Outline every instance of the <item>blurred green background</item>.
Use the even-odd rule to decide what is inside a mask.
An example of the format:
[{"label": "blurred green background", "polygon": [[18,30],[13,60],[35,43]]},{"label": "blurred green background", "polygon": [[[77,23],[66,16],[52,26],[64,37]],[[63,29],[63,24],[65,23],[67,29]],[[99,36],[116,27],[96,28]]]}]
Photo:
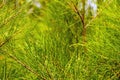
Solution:
[{"label": "blurred green background", "polygon": [[120,78],[120,0],[0,0],[0,80],[119,80]]}]

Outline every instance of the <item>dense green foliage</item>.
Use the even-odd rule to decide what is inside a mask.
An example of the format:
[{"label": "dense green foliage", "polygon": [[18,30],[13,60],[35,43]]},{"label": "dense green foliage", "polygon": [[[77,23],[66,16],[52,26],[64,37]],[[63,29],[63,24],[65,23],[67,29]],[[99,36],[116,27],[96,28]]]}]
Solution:
[{"label": "dense green foliage", "polygon": [[[0,59],[0,80],[58,80],[120,80],[120,0],[105,0],[104,2],[101,0],[97,3],[98,7],[97,16],[93,17],[90,11],[89,11],[88,15],[84,15],[84,9],[77,13],[77,9],[74,7],[78,6],[78,2],[84,2],[84,0],[40,0],[42,7],[40,8],[35,7],[32,3],[28,3],[23,0],[18,0],[17,6],[15,1],[3,0],[4,2],[0,1]],[[79,13],[83,14],[84,18],[85,25],[83,25],[82,19],[79,14]]]}]

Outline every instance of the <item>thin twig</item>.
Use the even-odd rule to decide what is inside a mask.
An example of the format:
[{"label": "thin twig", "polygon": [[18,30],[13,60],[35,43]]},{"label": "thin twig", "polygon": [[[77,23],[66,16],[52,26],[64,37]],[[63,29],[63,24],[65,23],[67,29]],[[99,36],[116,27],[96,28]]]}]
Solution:
[{"label": "thin twig", "polygon": [[[79,16],[79,18],[81,19],[82,23],[84,23],[82,15],[79,11],[76,5],[72,1],[71,4],[68,2],[68,4],[73,10],[75,13],[77,13],[78,16]],[[71,5],[72,4],[72,5]]]},{"label": "thin twig", "polygon": [[[81,14],[80,12],[75,4],[72,2],[71,3],[73,6],[73,8],[71,5],[71,7],[74,11],[79,17],[81,21],[83,29],[82,30],[83,42],[84,45],[86,44],[86,29],[85,24],[86,26],[85,21],[85,0],[82,1],[83,5],[83,9]],[[84,47],[84,52],[88,51],[87,50],[86,46],[85,45]],[[77,42],[78,44],[78,39]],[[70,5],[70,3],[68,4]]]},{"label": "thin twig", "polygon": [[7,54],[18,63],[20,64],[25,68],[34,74],[39,77],[41,77],[41,79],[46,80],[46,78],[45,78],[36,72],[29,66],[22,62],[14,56],[11,54]]},{"label": "thin twig", "polygon": [[4,20],[3,21],[1,25],[0,24],[0,28],[1,28],[13,19],[19,15],[22,11],[22,9],[19,10],[19,11],[8,18]]},{"label": "thin twig", "polygon": [[[4,21],[4,23],[0,25],[0,28],[4,25],[8,23],[11,19],[15,18],[16,16],[22,12],[22,9],[20,9],[17,13],[11,16]],[[0,47],[1,47],[10,41],[14,36],[22,31],[22,29],[16,32],[11,36],[4,41],[0,43]]]},{"label": "thin twig", "polygon": [[11,40],[12,37],[9,37],[9,38],[5,40],[5,41],[0,43],[0,47],[1,47]]}]

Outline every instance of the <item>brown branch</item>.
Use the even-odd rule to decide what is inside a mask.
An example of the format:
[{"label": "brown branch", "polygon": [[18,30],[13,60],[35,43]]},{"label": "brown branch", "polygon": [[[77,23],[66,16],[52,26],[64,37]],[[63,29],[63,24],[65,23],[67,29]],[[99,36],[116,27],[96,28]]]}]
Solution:
[{"label": "brown branch", "polygon": [[[89,26],[90,23],[94,21],[96,17],[103,11],[101,10],[99,13],[97,13],[97,16],[96,16],[90,20],[87,24],[85,24],[85,0],[82,0],[82,3],[83,3],[83,10],[82,10],[82,15],[75,4],[72,1],[71,4],[70,3],[68,3],[72,9],[74,10],[75,13],[77,13],[77,15],[79,16],[80,19],[81,19],[81,22],[82,22],[82,27],[83,27],[83,30],[82,30],[82,37],[83,37],[82,39],[83,39],[83,45],[84,45],[84,52],[86,52],[87,51],[87,49],[85,45],[86,44],[86,32],[87,30],[86,30],[87,26]],[[109,5],[113,0],[109,1],[108,3],[106,3],[105,7],[104,7],[104,10],[106,7],[109,6]],[[73,4],[71,5],[71,4]]]},{"label": "brown branch", "polygon": [[[79,18],[81,19],[82,23],[84,23],[83,18],[77,7],[72,1],[71,4],[68,2],[68,4],[73,9],[74,12],[77,13],[78,16],[79,16]],[[71,5],[72,4],[72,5]]]},{"label": "brown branch", "polygon": [[20,64],[25,68],[37,76],[44,80],[46,80],[46,78],[45,78],[36,72],[30,67],[16,58],[16,57],[11,54],[7,54],[18,63]]},{"label": "brown branch", "polygon": [[[86,44],[86,27],[85,26],[87,25],[85,24],[85,0],[82,0],[82,3],[83,3],[83,10],[82,10],[82,13],[80,13],[79,9],[77,8],[77,6],[74,4],[74,2],[71,1],[71,4],[70,3],[67,4],[70,6],[73,10],[79,16],[80,19],[82,24],[83,29],[82,29],[82,39],[84,39],[82,40],[84,46],[83,47],[84,47],[84,52],[86,52],[87,50],[85,44]],[[76,38],[78,44],[79,41],[78,41],[78,37]],[[71,5],[72,4],[72,5]],[[78,51],[77,52],[78,52]]]},{"label": "brown branch", "polygon": [[12,37],[9,37],[9,38],[5,40],[5,41],[0,43],[0,47],[1,47],[11,40]]},{"label": "brown branch", "polygon": [[74,5],[74,9],[76,10],[74,10],[77,14],[81,20],[83,29],[82,32],[82,38],[83,36],[82,40],[83,38],[84,51],[85,53],[87,50],[85,45],[86,43],[86,29],[85,25],[86,27],[85,20],[85,0],[82,1],[83,5],[83,9],[81,14],[80,12],[75,4],[72,5]]},{"label": "brown branch", "polygon": [[4,46],[6,43],[7,43],[14,37],[23,30],[20,30],[16,32],[11,36],[9,37],[4,41],[0,43],[0,47]]},{"label": "brown branch", "polygon": [[86,3],[85,5],[85,0],[82,0],[83,6],[83,10],[82,14],[83,20],[82,24],[83,24],[82,36],[83,42],[82,40],[84,47],[83,45],[84,51],[85,54],[87,52],[86,43],[86,36],[87,32],[86,34],[87,31],[85,25],[86,25],[85,22],[85,7]]}]

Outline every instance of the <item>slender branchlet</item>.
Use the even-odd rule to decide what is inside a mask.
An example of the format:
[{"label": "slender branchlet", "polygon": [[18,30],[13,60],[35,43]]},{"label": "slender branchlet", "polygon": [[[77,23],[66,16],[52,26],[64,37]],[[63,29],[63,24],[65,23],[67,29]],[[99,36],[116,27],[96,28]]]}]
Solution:
[{"label": "slender branchlet", "polygon": [[[84,46],[83,45],[84,49],[84,52],[88,51],[87,50],[86,45],[85,47],[86,43],[86,29],[85,25],[86,27],[85,20],[85,0],[82,0],[83,8],[81,12],[80,14],[80,12],[77,6],[78,5],[76,5],[72,2],[71,1],[72,5],[69,3],[68,3],[73,10],[79,17],[81,21],[82,25],[82,42]],[[78,43],[78,42],[77,41],[77,43]]]}]

